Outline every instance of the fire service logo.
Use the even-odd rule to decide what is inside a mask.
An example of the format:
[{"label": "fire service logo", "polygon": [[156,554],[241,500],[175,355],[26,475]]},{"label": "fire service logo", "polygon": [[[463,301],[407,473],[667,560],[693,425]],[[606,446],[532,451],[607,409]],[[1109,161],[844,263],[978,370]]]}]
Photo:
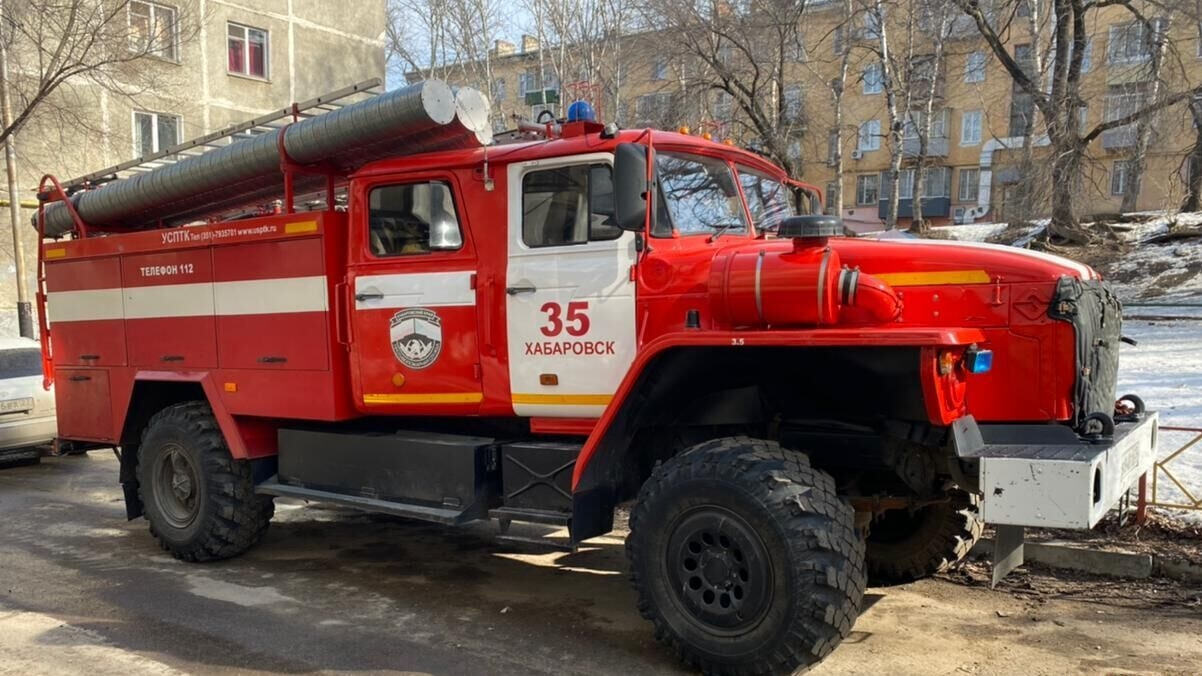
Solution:
[{"label": "fire service logo", "polygon": [[423,369],[433,364],[441,354],[442,336],[441,320],[435,312],[424,308],[408,308],[398,312],[390,319],[390,338],[393,352],[399,362],[413,369]]}]

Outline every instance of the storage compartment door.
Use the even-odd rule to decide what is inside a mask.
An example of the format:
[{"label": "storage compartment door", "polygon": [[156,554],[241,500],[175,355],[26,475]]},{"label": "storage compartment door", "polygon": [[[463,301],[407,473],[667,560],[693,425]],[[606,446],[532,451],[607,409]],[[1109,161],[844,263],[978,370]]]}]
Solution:
[{"label": "storage compartment door", "polygon": [[125,256],[122,263],[122,273],[129,356],[131,365],[163,370],[217,366],[216,334],[213,311],[212,265],[209,248]]},{"label": "storage compartment door", "polygon": [[100,366],[124,366],[127,358],[124,326],[120,263],[117,257],[48,262],[46,266],[47,304],[47,318],[50,325],[51,349],[56,363],[62,365]]},{"label": "storage compartment door", "polygon": [[332,338],[328,322],[328,289],[324,269],[322,243],[319,237],[277,241],[217,247],[213,249],[215,306],[220,366],[226,369],[326,370],[330,367],[330,347]]},{"label": "storage compartment door", "polygon": [[61,368],[55,370],[55,384],[59,436],[64,439],[111,442],[116,442],[110,400],[108,371],[104,369],[83,369]]}]

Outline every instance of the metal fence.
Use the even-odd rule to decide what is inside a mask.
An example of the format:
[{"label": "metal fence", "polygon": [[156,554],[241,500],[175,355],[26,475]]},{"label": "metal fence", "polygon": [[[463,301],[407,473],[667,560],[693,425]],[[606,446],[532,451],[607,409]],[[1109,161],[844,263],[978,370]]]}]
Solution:
[{"label": "metal fence", "polygon": [[1150,483],[1147,476],[1140,479],[1139,498],[1136,520],[1141,523],[1146,520],[1146,506],[1152,506],[1176,509],[1202,511],[1202,480],[1191,486],[1191,480],[1181,476],[1181,465],[1191,463],[1202,469],[1202,427],[1161,426],[1159,431],[1158,448],[1164,446],[1167,438],[1174,438],[1173,444],[1179,444],[1169,453],[1156,461],[1150,473]]}]

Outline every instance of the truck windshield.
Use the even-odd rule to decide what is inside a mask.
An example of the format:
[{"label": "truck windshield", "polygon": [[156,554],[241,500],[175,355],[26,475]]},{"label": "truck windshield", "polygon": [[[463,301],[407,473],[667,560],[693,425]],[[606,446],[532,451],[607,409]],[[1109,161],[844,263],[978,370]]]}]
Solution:
[{"label": "truck windshield", "polygon": [[672,228],[682,236],[746,233],[748,227],[732,172],[726,163],[716,159],[660,151],[655,157],[661,191],[671,229],[659,222],[664,214],[657,217],[656,235],[670,235]]},{"label": "truck windshield", "polygon": [[775,232],[785,218],[795,215],[791,202],[790,189],[781,182],[769,176],[743,167],[738,167],[739,178],[752,220],[757,232]]}]

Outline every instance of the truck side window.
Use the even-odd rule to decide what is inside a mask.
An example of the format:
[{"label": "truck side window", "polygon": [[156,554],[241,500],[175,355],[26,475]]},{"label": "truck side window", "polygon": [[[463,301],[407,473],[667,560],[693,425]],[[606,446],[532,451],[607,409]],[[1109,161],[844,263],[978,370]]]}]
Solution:
[{"label": "truck side window", "polygon": [[369,244],[373,255],[383,257],[388,256],[425,254],[435,251],[457,250],[462,247],[463,240],[449,183],[431,181],[373,188],[369,195]]},{"label": "truck side window", "polygon": [[522,179],[522,207],[523,211],[522,234],[524,243],[531,247],[567,245],[617,239],[622,233],[614,221],[612,170],[608,164],[576,165],[528,172]]},{"label": "truck side window", "polygon": [[[659,151],[655,159],[661,194],[673,228],[681,235],[746,234],[748,226],[734,177],[728,165],[721,160]],[[657,215],[656,235],[662,235],[661,216]]]}]

